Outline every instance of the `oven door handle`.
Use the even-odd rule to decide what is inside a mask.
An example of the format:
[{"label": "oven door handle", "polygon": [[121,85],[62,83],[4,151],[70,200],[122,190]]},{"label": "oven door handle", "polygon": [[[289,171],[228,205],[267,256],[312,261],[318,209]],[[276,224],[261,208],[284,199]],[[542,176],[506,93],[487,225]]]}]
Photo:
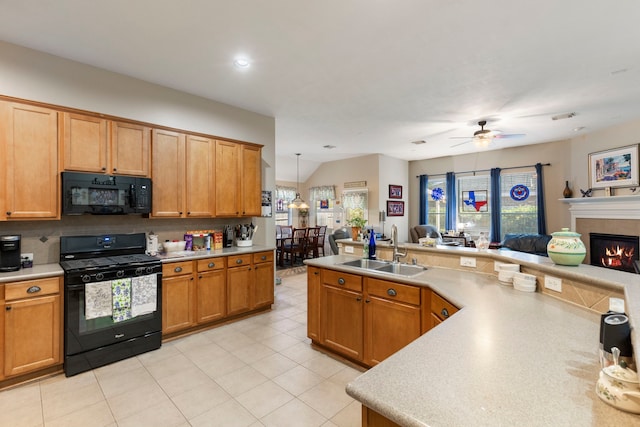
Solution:
[{"label": "oven door handle", "polygon": [[85,284],[76,284],[72,285],[66,284],[65,287],[67,291],[81,291],[85,289]]}]

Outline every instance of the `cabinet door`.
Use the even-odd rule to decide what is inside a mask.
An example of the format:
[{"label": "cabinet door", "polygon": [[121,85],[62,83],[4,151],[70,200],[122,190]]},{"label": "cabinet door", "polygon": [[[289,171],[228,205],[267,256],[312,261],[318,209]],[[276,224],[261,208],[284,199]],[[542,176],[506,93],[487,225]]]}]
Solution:
[{"label": "cabinet door", "polygon": [[274,267],[273,258],[271,255],[271,262],[258,263],[254,265],[254,282],[253,293],[252,308],[259,308],[272,305],[274,301]]},{"label": "cabinet door", "polygon": [[15,375],[24,373],[60,363],[60,295],[47,296],[13,301],[5,303],[5,352],[4,371],[6,376]]},{"label": "cabinet door", "polygon": [[307,334],[309,338],[315,341],[320,341],[320,302],[322,285],[321,284],[321,271],[318,267],[307,266],[307,297],[308,311],[307,315],[308,319],[307,324]]},{"label": "cabinet door", "polygon": [[214,159],[215,153],[215,141],[210,139],[188,135],[186,141],[186,217],[210,217],[214,215],[214,195],[215,163]]},{"label": "cabinet door", "polygon": [[185,188],[184,184],[185,178],[184,171],[185,139],[183,134],[169,131],[154,129],[152,135],[152,180],[153,184],[152,205],[152,217],[182,217],[184,212],[184,194]]},{"label": "cabinet door", "polygon": [[233,315],[249,311],[251,307],[251,294],[253,275],[252,270],[250,266],[227,268],[227,315]]},{"label": "cabinet door", "polygon": [[242,158],[240,176],[241,174],[242,202],[242,209],[241,214],[244,216],[261,216],[261,149],[258,147],[242,145]]},{"label": "cabinet door", "polygon": [[66,171],[74,171],[104,173],[107,171],[107,166],[108,162],[107,155],[108,133],[107,120],[96,117],[70,113],[63,113],[62,128],[62,143],[64,159],[63,168]]},{"label": "cabinet door", "polygon": [[189,328],[195,324],[195,309],[194,305],[195,295],[195,289],[194,280],[192,275],[185,275],[168,278],[162,280],[162,330],[163,334],[168,334]]},{"label": "cabinet door", "polygon": [[239,207],[240,199],[239,192],[241,179],[239,173],[239,144],[225,141],[216,141],[215,168],[215,216],[237,216],[240,214]]},{"label": "cabinet door", "polygon": [[0,104],[0,132],[3,132],[4,160],[0,165],[6,174],[4,182],[0,185],[4,185],[5,205],[1,216],[10,219],[50,219],[59,218],[58,206],[60,197],[58,182],[58,113],[52,110],[26,105],[6,102]]},{"label": "cabinet door", "polygon": [[115,121],[111,123],[111,169],[110,173],[122,175],[149,176],[149,145],[150,127]]},{"label": "cabinet door", "polygon": [[204,323],[209,322],[223,318],[226,312],[226,303],[225,299],[226,289],[226,270],[219,270],[208,272],[198,274],[197,287],[197,323]]},{"label": "cabinet door", "polygon": [[391,301],[377,296],[367,296],[365,302],[365,326],[364,330],[365,344],[365,363],[370,366],[376,365],[420,336],[421,328],[421,311],[419,306],[406,304],[395,301]]},{"label": "cabinet door", "polygon": [[322,305],[321,318],[323,333],[321,343],[339,353],[355,360],[362,360],[363,356],[363,308],[362,293],[336,288],[331,286],[323,285],[321,307]]}]

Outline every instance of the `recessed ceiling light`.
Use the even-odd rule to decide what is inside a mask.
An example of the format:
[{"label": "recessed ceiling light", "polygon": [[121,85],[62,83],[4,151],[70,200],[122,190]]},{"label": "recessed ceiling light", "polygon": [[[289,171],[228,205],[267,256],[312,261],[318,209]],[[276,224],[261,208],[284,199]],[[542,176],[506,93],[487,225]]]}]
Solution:
[{"label": "recessed ceiling light", "polygon": [[574,112],[569,112],[571,113],[559,114],[561,115],[552,116],[551,119],[554,120],[568,119],[576,116],[576,113]]},{"label": "recessed ceiling light", "polygon": [[337,147],[333,145],[332,145],[324,145],[323,148],[328,149],[333,149]]},{"label": "recessed ceiling light", "polygon": [[573,128],[573,130],[574,132],[578,132],[586,128],[583,126],[578,126],[580,127]]},{"label": "recessed ceiling light", "polygon": [[233,63],[235,67],[243,69],[245,69],[249,67],[251,63],[250,64],[250,60],[244,57],[239,57],[235,59]]}]

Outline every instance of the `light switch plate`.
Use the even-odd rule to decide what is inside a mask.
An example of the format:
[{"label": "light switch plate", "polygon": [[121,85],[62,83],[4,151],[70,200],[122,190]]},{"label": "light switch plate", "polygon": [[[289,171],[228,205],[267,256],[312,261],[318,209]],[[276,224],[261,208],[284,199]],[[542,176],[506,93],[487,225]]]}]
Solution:
[{"label": "light switch plate", "polygon": [[354,247],[352,246],[345,246],[344,249],[345,253],[352,253],[350,254],[354,253]]},{"label": "light switch plate", "polygon": [[558,292],[562,292],[562,279],[551,276],[545,275],[544,279],[544,284],[545,288]]},{"label": "light switch plate", "polygon": [[476,259],[472,257],[460,257],[460,265],[464,267],[471,267],[475,268],[476,266]]}]

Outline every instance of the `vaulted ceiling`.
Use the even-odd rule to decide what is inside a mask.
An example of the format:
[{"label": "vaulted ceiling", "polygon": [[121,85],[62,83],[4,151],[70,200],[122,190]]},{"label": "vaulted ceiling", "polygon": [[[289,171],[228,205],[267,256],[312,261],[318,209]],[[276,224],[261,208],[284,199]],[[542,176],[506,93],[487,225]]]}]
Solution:
[{"label": "vaulted ceiling", "polygon": [[[640,117],[640,2],[633,0],[482,0],[337,0],[319,1],[285,0],[254,1],[246,0],[120,0],[98,1],[74,0],[0,0],[0,39],[271,116],[276,120],[276,179],[295,181],[295,153],[301,153],[301,180],[321,162],[373,153],[414,160],[565,139]],[[478,120],[487,120],[487,128],[506,134],[525,134],[517,138],[494,139],[488,148],[478,148],[469,138],[478,128]],[[232,62],[241,55],[251,62],[246,69],[236,68]],[[575,117],[552,121],[553,116],[564,117],[573,112]]]}]

